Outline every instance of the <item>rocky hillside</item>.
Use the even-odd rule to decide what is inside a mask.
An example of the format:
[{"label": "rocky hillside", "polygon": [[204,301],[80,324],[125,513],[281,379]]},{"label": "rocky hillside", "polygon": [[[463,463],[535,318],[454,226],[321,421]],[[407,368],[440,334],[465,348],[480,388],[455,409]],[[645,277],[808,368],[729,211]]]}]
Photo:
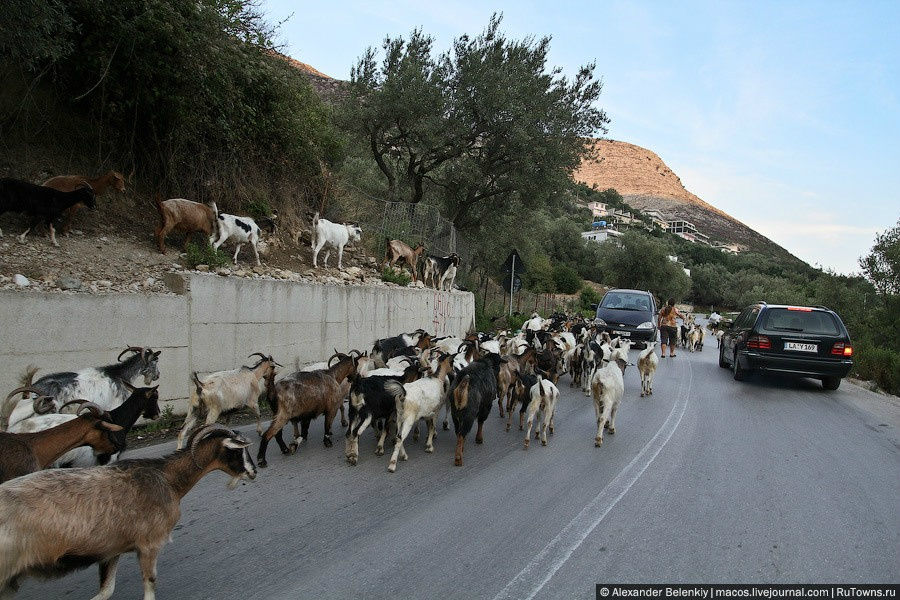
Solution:
[{"label": "rocky hillside", "polygon": [[702,232],[714,240],[737,243],[758,250],[778,250],[785,252],[781,247],[731,216],[709,204],[685,189],[679,177],[652,151],[626,142],[607,140],[594,140],[591,155],[586,155],[580,166],[573,174],[574,180],[600,190],[615,188],[630,206],[639,210],[657,210],[666,215],[670,215],[690,221]]}]

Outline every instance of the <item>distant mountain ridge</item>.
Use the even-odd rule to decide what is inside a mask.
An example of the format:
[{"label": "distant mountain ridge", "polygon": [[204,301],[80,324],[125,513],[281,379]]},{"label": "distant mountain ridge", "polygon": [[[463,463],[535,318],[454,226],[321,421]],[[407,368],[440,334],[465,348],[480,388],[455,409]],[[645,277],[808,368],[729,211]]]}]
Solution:
[{"label": "distant mountain ridge", "polygon": [[659,210],[662,214],[691,221],[700,232],[709,236],[713,240],[736,243],[758,250],[771,250],[775,248],[787,253],[784,249],[740,221],[708,203],[686,189],[679,178],[664,162],[659,156],[650,150],[630,143],[612,140],[592,140],[580,166],[572,173],[573,180],[599,190],[614,188],[629,205],[638,210]]}]

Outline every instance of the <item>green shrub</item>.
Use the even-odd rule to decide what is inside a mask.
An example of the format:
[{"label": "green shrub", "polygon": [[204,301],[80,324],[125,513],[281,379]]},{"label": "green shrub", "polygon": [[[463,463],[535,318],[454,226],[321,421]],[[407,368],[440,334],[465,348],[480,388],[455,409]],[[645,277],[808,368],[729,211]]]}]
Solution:
[{"label": "green shrub", "polygon": [[208,265],[212,269],[224,266],[230,264],[230,259],[224,252],[215,249],[207,242],[199,244],[192,241],[187,243],[186,252],[187,256],[186,261],[188,266],[192,268],[202,264]]},{"label": "green shrub", "polygon": [[528,315],[525,315],[517,313],[506,317],[507,328],[513,332],[521,329],[523,325],[528,319]]},{"label": "green shrub", "polygon": [[857,344],[854,349],[854,366],[853,375],[862,379],[874,381],[882,389],[893,394],[900,394],[900,353],[883,347],[871,346],[867,344]]},{"label": "green shrub", "polygon": [[411,278],[405,271],[389,267],[385,267],[381,275],[382,281],[393,283],[402,286],[406,286],[411,282]]},{"label": "green shrub", "polygon": [[273,210],[268,202],[265,198],[254,198],[244,203],[244,208],[249,215],[251,217],[258,220],[272,215]]}]

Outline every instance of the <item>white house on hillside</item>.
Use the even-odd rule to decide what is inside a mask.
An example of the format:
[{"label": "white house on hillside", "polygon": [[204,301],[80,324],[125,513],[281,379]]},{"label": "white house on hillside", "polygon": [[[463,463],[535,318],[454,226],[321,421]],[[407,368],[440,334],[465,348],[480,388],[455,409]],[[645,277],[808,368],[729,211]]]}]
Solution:
[{"label": "white house on hillside", "polygon": [[585,241],[591,241],[599,243],[603,243],[609,239],[622,236],[621,232],[611,229],[604,228],[583,232],[580,234]]}]

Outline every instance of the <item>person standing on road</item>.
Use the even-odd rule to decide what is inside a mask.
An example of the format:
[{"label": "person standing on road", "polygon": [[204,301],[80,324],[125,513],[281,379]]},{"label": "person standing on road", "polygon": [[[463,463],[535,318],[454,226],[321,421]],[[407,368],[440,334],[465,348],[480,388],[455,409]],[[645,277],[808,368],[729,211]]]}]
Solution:
[{"label": "person standing on road", "polygon": [[679,312],[675,306],[675,302],[674,298],[670,298],[665,306],[659,312],[658,326],[660,331],[661,339],[661,356],[665,358],[667,345],[669,348],[671,358],[676,356],[675,349],[678,338],[676,317],[684,319],[684,315]]}]

